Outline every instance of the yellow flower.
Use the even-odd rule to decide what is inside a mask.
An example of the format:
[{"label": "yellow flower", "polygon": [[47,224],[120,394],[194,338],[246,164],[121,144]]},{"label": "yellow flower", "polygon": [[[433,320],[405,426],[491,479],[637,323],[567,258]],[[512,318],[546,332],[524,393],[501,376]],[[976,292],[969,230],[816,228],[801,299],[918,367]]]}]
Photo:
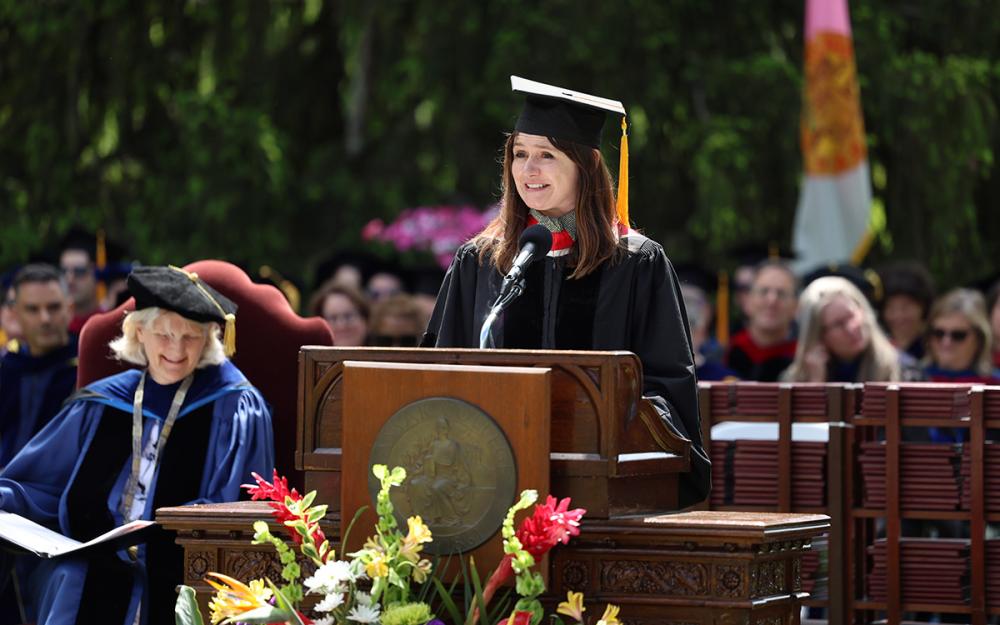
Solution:
[{"label": "yellow flower", "polygon": [[583,622],[583,613],[586,609],[583,604],[583,592],[573,592],[571,591],[567,593],[567,600],[558,604],[557,609],[557,613],[568,616],[579,622]]},{"label": "yellow flower", "polygon": [[379,578],[388,576],[389,570],[383,553],[375,553],[371,561],[366,564],[366,573],[372,580]]},{"label": "yellow flower", "polygon": [[214,625],[225,619],[265,606],[272,595],[272,591],[266,587],[264,580],[252,580],[249,586],[235,579],[219,573],[212,572],[207,575],[217,578],[222,584],[209,579],[204,580],[217,591],[209,606],[212,612],[211,621]]},{"label": "yellow flower", "polygon": [[405,540],[410,541],[419,545],[425,543],[433,541],[430,529],[426,526],[419,515],[414,517],[409,517],[407,521],[409,531]]},{"label": "yellow flower", "polygon": [[413,579],[418,583],[423,583],[428,577],[432,569],[432,565],[430,561],[426,559],[421,559],[416,565],[413,570]]},{"label": "yellow flower", "polygon": [[621,622],[618,620],[617,616],[620,610],[619,606],[607,604],[606,609],[601,619],[599,620],[597,625],[620,625]]}]

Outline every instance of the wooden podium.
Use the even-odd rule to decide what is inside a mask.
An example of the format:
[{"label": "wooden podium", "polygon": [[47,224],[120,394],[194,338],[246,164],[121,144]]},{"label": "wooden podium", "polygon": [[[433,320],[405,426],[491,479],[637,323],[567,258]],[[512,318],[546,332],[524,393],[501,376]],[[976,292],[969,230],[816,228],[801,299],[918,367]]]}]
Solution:
[{"label": "wooden podium", "polygon": [[[339,543],[340,518],[349,519],[371,493],[370,466],[379,449],[393,449],[398,457],[387,464],[402,464],[416,475],[435,475],[434,487],[416,488],[398,504],[405,507],[424,497],[453,497],[456,482],[466,490],[447,507],[475,497],[470,485],[481,481],[452,473],[441,479],[426,466],[436,447],[419,436],[390,436],[393,429],[406,433],[416,417],[406,416],[430,399],[463,402],[489,416],[514,451],[516,470],[498,470],[516,481],[516,490],[527,487],[573,499],[573,506],[588,509],[582,534],[543,563],[550,582],[550,608],[570,590],[584,591],[591,611],[600,614],[604,601],[622,605],[621,618],[631,625],[706,625],[710,624],[791,625],[799,622],[801,593],[800,556],[830,524],[824,515],[749,514],[718,512],[668,514],[677,508],[678,479],[689,469],[690,442],[675,436],[642,395],[642,365],[634,353],[622,352],[305,347],[300,354],[296,467],[304,472],[306,489],[318,491],[317,501],[329,504],[334,525],[327,537]],[[185,580],[200,590],[206,561],[230,574],[229,563],[239,563],[244,577],[250,561],[263,573],[269,570],[268,555],[248,543],[251,521],[268,515],[266,505],[253,503],[158,510],[157,518],[166,528],[176,530],[186,553]],[[443,466],[454,470],[463,445],[481,455],[492,451],[493,443],[464,444],[451,434],[461,429],[453,417],[445,416],[438,429]],[[480,547],[469,547],[491,551],[495,560],[499,539],[495,533]],[[361,521],[352,532],[361,538],[372,526]],[[501,501],[504,511],[513,500]]]}]

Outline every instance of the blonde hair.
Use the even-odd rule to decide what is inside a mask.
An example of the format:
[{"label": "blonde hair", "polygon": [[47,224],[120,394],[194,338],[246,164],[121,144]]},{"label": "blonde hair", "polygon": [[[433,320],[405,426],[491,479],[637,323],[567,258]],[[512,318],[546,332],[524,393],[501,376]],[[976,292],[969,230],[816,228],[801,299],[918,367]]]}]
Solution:
[{"label": "blonde hair", "polygon": [[897,381],[902,376],[898,353],[877,322],[873,308],[861,291],[845,278],[834,276],[825,276],[817,279],[810,283],[800,296],[798,317],[799,337],[794,360],[781,376],[784,381],[805,381],[809,379],[805,363],[806,354],[817,345],[823,343],[823,331],[822,314],[828,304],[837,297],[843,297],[857,305],[863,313],[863,321],[870,337],[869,344],[862,353],[857,382],[876,381]]},{"label": "blonde hair", "polygon": [[[116,359],[144,367],[148,366],[148,360],[143,347],[137,336],[138,327],[148,328],[161,316],[171,311],[157,307],[150,307],[130,312],[126,315],[122,323],[122,335],[108,343]],[[196,368],[202,368],[208,366],[222,364],[226,359],[224,349],[220,337],[220,329],[218,324],[213,322],[200,322],[188,320],[202,328],[208,337]]]},{"label": "blonde hair", "polygon": [[[992,375],[993,369],[991,348],[993,339],[984,296],[974,289],[958,288],[950,291],[938,299],[931,308],[927,326],[928,334],[932,331],[933,321],[939,317],[950,314],[957,313],[962,314],[972,327],[978,338],[979,345],[971,366],[981,376],[988,377]],[[928,349],[927,363],[933,362],[933,354]]]}]

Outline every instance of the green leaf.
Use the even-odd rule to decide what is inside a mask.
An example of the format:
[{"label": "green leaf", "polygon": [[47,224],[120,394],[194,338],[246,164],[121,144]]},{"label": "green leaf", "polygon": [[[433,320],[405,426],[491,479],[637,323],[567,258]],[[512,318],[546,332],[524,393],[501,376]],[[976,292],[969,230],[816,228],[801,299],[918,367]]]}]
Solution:
[{"label": "green leaf", "polygon": [[309,523],[315,523],[322,519],[325,515],[327,511],[328,507],[325,503],[324,505],[319,505],[315,507],[310,510],[307,518]]},{"label": "green leaf", "polygon": [[310,507],[315,499],[317,494],[315,490],[308,492],[300,501],[301,507],[303,510]]},{"label": "green leaf", "polygon": [[[223,624],[236,623],[246,623],[252,625],[265,625],[269,623],[278,623],[291,621],[295,612],[268,605],[231,617],[222,621]],[[298,618],[296,614],[294,618]]]},{"label": "green leaf", "polygon": [[177,601],[175,605],[175,621],[176,625],[205,625],[197,602],[196,593],[193,588],[182,584],[179,588]]},{"label": "green leaf", "polygon": [[449,616],[452,623],[462,623],[462,616],[451,595],[451,594],[437,577],[432,577],[431,581],[437,592],[437,596]]},{"label": "green leaf", "polygon": [[284,620],[294,625],[304,625],[296,610],[294,605],[290,602],[286,596],[271,580],[267,579],[266,581],[273,591],[276,605],[276,607],[290,613],[289,617]]}]

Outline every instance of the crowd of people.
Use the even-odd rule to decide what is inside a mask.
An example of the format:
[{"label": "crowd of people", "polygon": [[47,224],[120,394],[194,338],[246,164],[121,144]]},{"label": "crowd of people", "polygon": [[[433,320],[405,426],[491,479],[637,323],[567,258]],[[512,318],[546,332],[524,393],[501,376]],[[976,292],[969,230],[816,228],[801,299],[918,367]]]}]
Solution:
[{"label": "crowd of people", "polygon": [[711,291],[704,280],[690,280],[682,288],[688,310],[699,380],[827,382],[921,381],[1000,384],[1000,280],[986,294],[974,288],[956,287],[938,296],[931,274],[917,261],[892,262],[876,271],[864,271],[848,266],[829,266],[800,279],[782,259],[766,259],[734,273],[734,300],[739,316],[728,344],[721,343],[712,329],[714,311]]}]

